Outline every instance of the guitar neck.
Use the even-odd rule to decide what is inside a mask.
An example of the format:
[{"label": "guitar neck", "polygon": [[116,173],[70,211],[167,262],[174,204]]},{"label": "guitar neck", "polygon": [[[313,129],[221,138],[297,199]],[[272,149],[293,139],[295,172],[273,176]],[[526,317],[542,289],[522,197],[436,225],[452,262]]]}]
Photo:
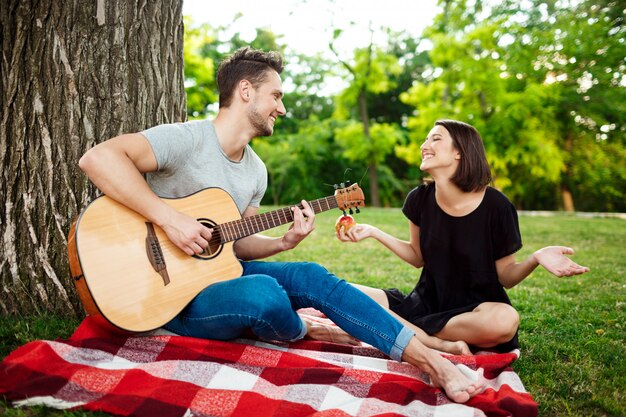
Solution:
[{"label": "guitar neck", "polygon": [[[218,225],[214,229],[220,237],[221,243],[224,243],[237,240],[247,236],[293,222],[294,218],[291,206],[247,217]],[[331,196],[308,202],[315,214],[339,207],[335,196]],[[299,203],[298,207],[303,210],[303,205]]]}]

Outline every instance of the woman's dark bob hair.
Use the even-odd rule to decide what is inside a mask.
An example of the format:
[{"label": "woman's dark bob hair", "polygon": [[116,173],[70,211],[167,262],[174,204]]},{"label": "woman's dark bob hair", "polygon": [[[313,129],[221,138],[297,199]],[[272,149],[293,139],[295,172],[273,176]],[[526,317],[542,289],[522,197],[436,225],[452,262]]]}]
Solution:
[{"label": "woman's dark bob hair", "polygon": [[469,192],[482,190],[486,186],[492,183],[492,174],[486,156],[485,150],[482,139],[478,131],[472,126],[463,122],[452,120],[437,120],[434,125],[443,126],[449,133],[452,139],[455,149],[459,151],[461,156],[459,165],[455,173],[450,179],[451,182],[460,188],[463,192]]}]

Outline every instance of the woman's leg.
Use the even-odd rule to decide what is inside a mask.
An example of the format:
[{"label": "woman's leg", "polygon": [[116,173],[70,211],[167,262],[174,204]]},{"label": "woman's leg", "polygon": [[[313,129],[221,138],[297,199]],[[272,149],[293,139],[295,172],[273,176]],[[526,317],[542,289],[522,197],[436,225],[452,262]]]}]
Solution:
[{"label": "woman's leg", "polygon": [[388,311],[395,318],[415,332],[416,337],[426,346],[447,353],[462,355],[470,355],[472,354],[466,342],[459,340],[454,341],[441,339],[441,338],[429,335],[420,328],[402,317],[390,309],[388,299],[386,294],[383,290],[356,284],[350,284],[367,295]]},{"label": "woman's leg", "polygon": [[441,338],[463,340],[472,345],[485,348],[493,347],[499,344],[509,342],[515,335],[519,325],[519,315],[513,307],[505,303],[485,302],[476,307],[473,311],[457,315],[448,321],[448,322],[440,332],[435,335]]},{"label": "woman's leg", "polygon": [[228,340],[241,336],[245,331],[250,330],[259,337],[266,340],[274,340],[291,341],[301,339],[306,333],[306,325],[293,309],[287,295],[274,278],[262,275],[250,275],[227,281],[215,283],[205,289],[175,318],[163,327],[177,334],[210,339]]}]

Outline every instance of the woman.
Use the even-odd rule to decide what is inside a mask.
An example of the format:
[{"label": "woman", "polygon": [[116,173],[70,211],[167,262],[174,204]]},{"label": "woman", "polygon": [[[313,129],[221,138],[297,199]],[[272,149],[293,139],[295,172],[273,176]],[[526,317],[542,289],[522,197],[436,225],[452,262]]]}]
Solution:
[{"label": "woman", "polygon": [[419,282],[410,294],[405,295],[396,289],[382,290],[362,286],[358,287],[383,306],[389,309],[415,330],[425,344],[432,346],[432,339],[419,330],[443,340],[460,341],[479,348],[493,348],[498,351],[508,351],[517,347],[518,314],[512,306],[504,288],[511,288],[526,278],[539,264],[557,276],[570,276],[584,273],[590,270],[575,263],[566,256],[574,253],[571,248],[556,246],[543,247],[521,262],[516,262],[514,255],[522,246],[516,210],[504,195],[489,185],[492,179],[481,137],[475,128],[465,123],[451,120],[441,120],[436,122],[421,147],[422,161],[420,169],[431,175],[433,181],[412,190],[408,195],[402,211],[409,220],[410,241],[400,240],[371,225],[359,224],[338,235],[339,239],[346,242],[358,242],[367,238],[375,238],[403,260],[417,268],[423,268]]}]

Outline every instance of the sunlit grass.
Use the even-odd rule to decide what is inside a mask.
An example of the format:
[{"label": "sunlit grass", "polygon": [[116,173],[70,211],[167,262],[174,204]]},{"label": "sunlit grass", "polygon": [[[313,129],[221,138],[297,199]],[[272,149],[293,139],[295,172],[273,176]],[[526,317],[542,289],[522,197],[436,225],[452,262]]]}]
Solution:
[{"label": "sunlit grass", "polygon": [[[513,366],[527,389],[539,404],[541,416],[626,416],[624,396],[626,392],[626,286],[625,272],[626,221],[618,219],[584,218],[562,215],[551,217],[529,217],[521,215],[520,220],[524,246],[517,256],[521,259],[540,247],[552,244],[571,246],[576,250],[574,260],[592,269],[587,275],[569,278],[557,278],[539,269],[520,285],[509,291],[513,304],[521,314],[522,320],[520,329],[521,357]],[[351,282],[384,288],[393,286],[408,292],[419,278],[419,271],[404,263],[375,241],[365,241],[358,244],[341,243],[334,238],[334,223],[340,211],[329,212],[316,216],[316,231],[294,250],[275,256],[273,260],[318,262],[337,275]],[[55,317],[24,317],[10,320],[2,319],[0,325],[0,355],[4,358],[11,350],[31,340],[67,338],[78,324],[78,320]],[[367,207],[355,218],[360,222],[376,224],[389,233],[404,239],[408,238],[407,221],[399,209],[376,209]],[[11,416],[79,415],[97,415],[86,413],[68,413],[38,408],[19,410],[0,405],[0,414]],[[276,236],[282,234],[289,226],[283,226],[265,233]]]}]

